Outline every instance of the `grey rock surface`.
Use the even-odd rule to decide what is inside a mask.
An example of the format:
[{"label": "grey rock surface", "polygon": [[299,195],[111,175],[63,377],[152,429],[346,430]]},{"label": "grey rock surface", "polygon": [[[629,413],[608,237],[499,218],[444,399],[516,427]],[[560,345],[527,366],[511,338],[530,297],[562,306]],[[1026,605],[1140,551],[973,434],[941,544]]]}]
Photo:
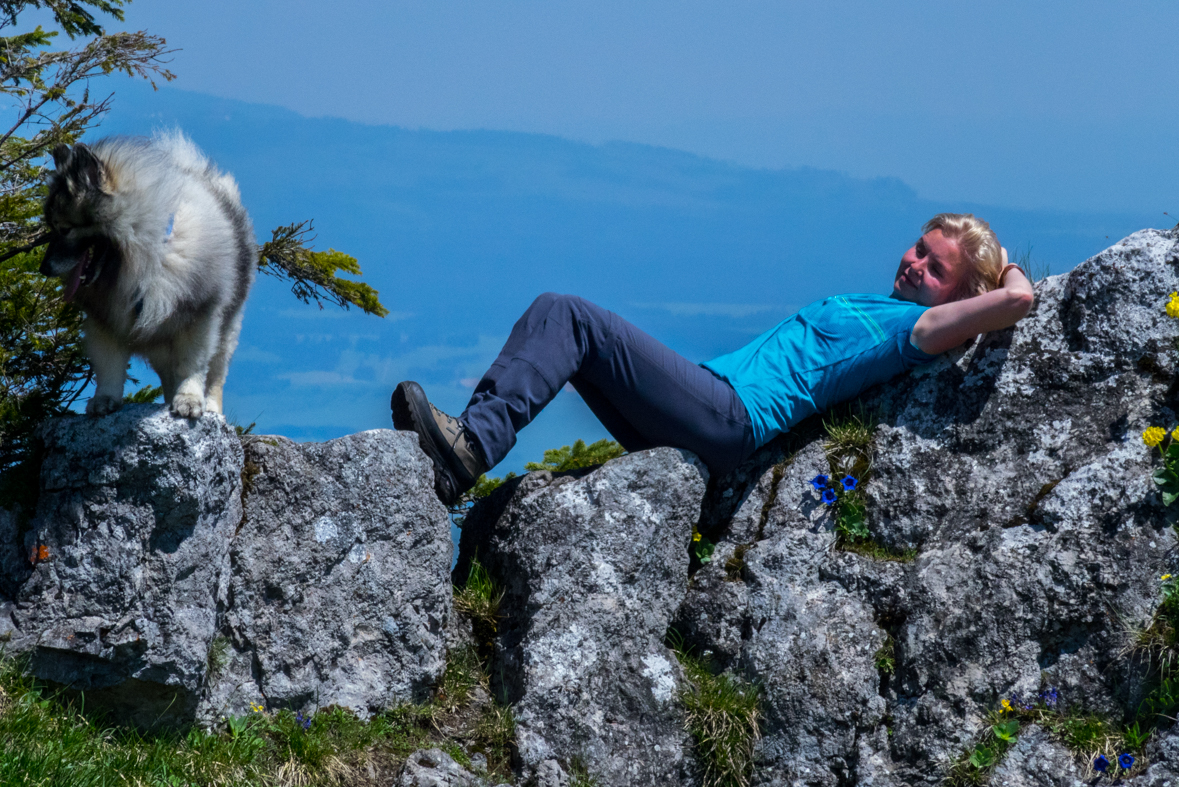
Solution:
[{"label": "grey rock surface", "polygon": [[[1019,324],[868,393],[862,400],[876,420],[872,474],[864,487],[873,538],[888,548],[918,550],[912,562],[887,561],[832,549],[834,521],[806,480],[831,470],[821,438],[804,426],[764,450],[732,478],[716,480],[701,520],[716,528],[719,556],[732,556],[743,546],[739,569],[726,571],[723,559],[701,569],[675,621],[695,646],[714,650],[726,667],[763,683],[765,715],[754,782],[767,785],[938,784],[954,761],[973,746],[1002,698],[1056,686],[1063,706],[1107,714],[1115,720],[1137,708],[1145,686],[1142,667],[1125,657],[1124,621],[1143,623],[1159,600],[1158,577],[1179,569],[1173,512],[1166,511],[1148,476],[1158,460],[1140,441],[1147,425],[1176,426],[1179,324],[1163,311],[1170,293],[1179,289],[1179,232],[1147,230],[1131,236],[1068,273],[1039,282],[1034,312]],[[1041,730],[1026,730],[1003,772],[1012,784],[1037,783],[1033,752],[1086,772],[1079,754],[1064,752]],[[1143,784],[1178,779],[1179,772],[1157,747]],[[895,671],[877,670],[874,655],[887,636],[893,638]],[[1068,784],[1072,772],[1062,763],[1055,773]]]},{"label": "grey rock surface", "polygon": [[0,509],[0,599],[13,599],[22,583],[27,579],[32,567],[24,548],[21,524],[22,512],[18,507],[13,509]]},{"label": "grey rock surface", "polygon": [[200,710],[204,720],[245,713],[253,702],[271,709],[309,710],[330,705],[349,707],[362,716],[400,702],[423,701],[445,667],[445,640],[453,603],[449,574],[452,552],[448,515],[433,491],[432,467],[412,433],[376,429],[321,443],[297,444],[283,437],[258,436],[246,441],[244,513],[232,545],[230,578],[223,603],[219,667]]},{"label": "grey rock surface", "polygon": [[222,418],[178,419],[158,405],[129,406],[105,418],[68,418],[50,422],[41,430],[46,449],[36,514],[22,548],[37,559],[32,575],[19,587],[11,614],[13,650],[29,652],[33,674],[85,693],[88,701],[112,707],[120,719],[142,726],[191,719],[204,683],[209,644],[217,627],[217,592],[229,564],[229,545],[241,516],[240,494],[242,453],[238,437]]},{"label": "grey rock surface", "polygon": [[460,766],[451,756],[439,749],[418,750],[407,758],[394,787],[487,787],[490,782]]},{"label": "grey rock surface", "polygon": [[475,553],[506,589],[498,651],[492,666],[493,691],[514,705],[519,753],[525,777],[535,783],[559,785],[567,781],[570,761],[581,760],[601,787],[681,784],[692,767],[678,700],[682,677],[675,656],[662,644],[669,624],[686,591],[690,533],[699,516],[707,478],[706,468],[691,454],[667,448],[627,455],[590,472],[559,475],[537,471],[509,484],[475,509],[465,523],[455,577],[466,577],[467,562]]},{"label": "grey rock surface", "polygon": [[1051,738],[1045,730],[1035,724],[1023,729],[1017,742],[1008,752],[991,776],[991,784],[1004,787],[1080,787],[1098,774],[1088,770],[1071,751]]},{"label": "grey rock surface", "polygon": [[269,709],[311,710],[333,704],[351,708],[362,716],[399,702],[424,700],[445,666],[445,636],[451,612],[449,519],[433,492],[431,465],[413,435],[378,429],[319,444],[298,445],[284,438],[248,437],[245,445],[219,415],[190,420],[173,417],[165,407],[129,406],[107,417],[61,419],[44,426],[45,457],[36,514],[19,547],[12,542],[23,529],[9,512],[0,513],[0,566],[13,599],[0,598],[0,638],[9,652],[28,652],[35,675],[85,693],[87,705],[112,709],[119,720],[143,727],[204,722],[246,713],[253,702]]}]

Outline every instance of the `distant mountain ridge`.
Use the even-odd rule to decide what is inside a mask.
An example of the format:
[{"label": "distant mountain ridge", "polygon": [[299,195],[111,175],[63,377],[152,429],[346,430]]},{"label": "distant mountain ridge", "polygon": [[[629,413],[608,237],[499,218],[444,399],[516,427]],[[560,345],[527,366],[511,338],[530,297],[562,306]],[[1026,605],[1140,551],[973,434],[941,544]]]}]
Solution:
[{"label": "distant mountain ridge", "polygon": [[[1061,273],[1129,233],[1154,222],[1155,217],[1045,212],[926,201],[897,178],[861,179],[818,169],[756,170],[677,151],[629,143],[585,144],[542,135],[499,131],[432,131],[368,125],[331,118],[305,118],[291,111],[166,88],[156,91],[131,83],[119,88],[101,133],[150,133],[153,128],[179,127],[238,180],[261,239],[277,224],[314,217],[320,245],[353,253],[393,314],[389,320],[303,308],[270,281],[261,281],[250,301],[241,346],[227,385],[227,409],[246,422],[258,419],[260,429],[303,439],[326,439],[388,423],[388,391],[402,378],[418,379],[442,407],[459,410],[518,315],[542,291],[574,292],[615,310],[693,360],[704,360],[736,348],[809,301],[842,291],[888,291],[897,260],[932,213],[971,210],[989,219],[1007,246],[1032,249],[1036,260]],[[544,448],[605,435],[575,396],[566,394],[525,433],[505,469],[539,458]]]}]

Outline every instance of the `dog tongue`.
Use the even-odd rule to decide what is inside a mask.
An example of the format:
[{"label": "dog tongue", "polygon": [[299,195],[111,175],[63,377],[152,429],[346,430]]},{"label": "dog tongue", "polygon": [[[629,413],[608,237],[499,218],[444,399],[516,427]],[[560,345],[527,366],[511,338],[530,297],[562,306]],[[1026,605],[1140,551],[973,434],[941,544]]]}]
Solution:
[{"label": "dog tongue", "polygon": [[81,284],[81,280],[89,259],[89,254],[85,254],[82,258],[71,271],[65,285],[64,298],[67,302],[72,301]]}]

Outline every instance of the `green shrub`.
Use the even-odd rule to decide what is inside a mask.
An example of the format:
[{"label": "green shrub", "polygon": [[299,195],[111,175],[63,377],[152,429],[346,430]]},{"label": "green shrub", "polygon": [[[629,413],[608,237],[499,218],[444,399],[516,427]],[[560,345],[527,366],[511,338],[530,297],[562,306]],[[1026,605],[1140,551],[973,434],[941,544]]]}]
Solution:
[{"label": "green shrub", "polygon": [[611,440],[603,439],[588,445],[580,438],[571,446],[564,446],[558,449],[545,450],[543,462],[538,463],[534,462],[526,463],[525,469],[529,471],[540,471],[563,472],[603,464],[626,453],[620,444]]}]

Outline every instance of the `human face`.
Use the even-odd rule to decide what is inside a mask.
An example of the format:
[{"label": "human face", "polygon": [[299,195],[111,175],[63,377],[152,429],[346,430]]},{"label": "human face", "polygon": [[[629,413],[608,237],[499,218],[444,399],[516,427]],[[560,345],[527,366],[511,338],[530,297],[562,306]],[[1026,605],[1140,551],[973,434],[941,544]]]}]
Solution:
[{"label": "human face", "polygon": [[894,283],[893,295],[898,299],[926,306],[936,306],[952,301],[965,272],[960,248],[957,241],[944,236],[941,229],[936,228],[924,234],[902,257]]}]

